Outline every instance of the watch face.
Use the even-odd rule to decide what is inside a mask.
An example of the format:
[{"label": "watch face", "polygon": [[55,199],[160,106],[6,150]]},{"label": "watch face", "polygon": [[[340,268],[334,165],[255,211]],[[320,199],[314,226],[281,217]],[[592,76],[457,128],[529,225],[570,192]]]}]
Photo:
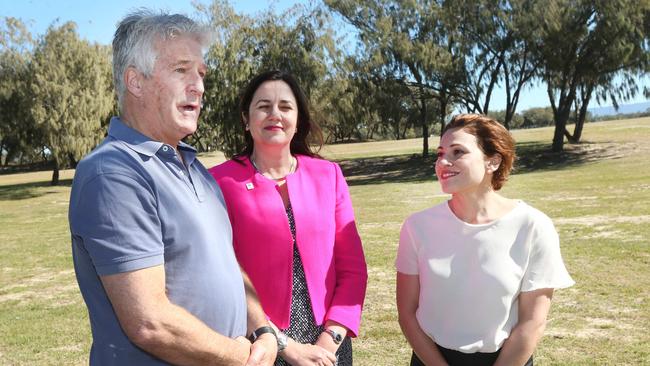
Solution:
[{"label": "watch face", "polygon": [[333,340],[336,344],[340,344],[341,343],[343,339],[342,335],[332,330],[326,329],[325,332],[329,334],[333,339]]},{"label": "watch face", "polygon": [[287,347],[288,343],[287,335],[282,332],[278,332],[277,335],[277,340],[278,352],[280,352],[284,350]]}]

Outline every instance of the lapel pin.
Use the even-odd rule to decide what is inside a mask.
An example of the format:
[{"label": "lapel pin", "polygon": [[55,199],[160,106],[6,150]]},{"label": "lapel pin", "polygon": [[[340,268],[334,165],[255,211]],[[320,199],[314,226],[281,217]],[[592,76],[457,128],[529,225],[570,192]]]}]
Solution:
[{"label": "lapel pin", "polygon": [[248,190],[252,190],[254,187],[253,183],[252,182],[248,182],[247,184],[246,182],[246,187]]}]

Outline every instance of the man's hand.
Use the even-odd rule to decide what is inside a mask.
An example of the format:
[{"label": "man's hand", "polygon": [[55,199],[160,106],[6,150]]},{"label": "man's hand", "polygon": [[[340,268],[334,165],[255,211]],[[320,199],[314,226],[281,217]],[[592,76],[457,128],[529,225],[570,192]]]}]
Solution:
[{"label": "man's hand", "polygon": [[250,351],[250,355],[245,366],[272,366],[275,361],[277,353],[277,340],[275,336],[269,333],[265,333],[258,337],[251,346]]},{"label": "man's hand", "polygon": [[250,349],[251,343],[246,337],[243,336],[239,336],[235,338],[235,340],[243,344],[248,346]]}]

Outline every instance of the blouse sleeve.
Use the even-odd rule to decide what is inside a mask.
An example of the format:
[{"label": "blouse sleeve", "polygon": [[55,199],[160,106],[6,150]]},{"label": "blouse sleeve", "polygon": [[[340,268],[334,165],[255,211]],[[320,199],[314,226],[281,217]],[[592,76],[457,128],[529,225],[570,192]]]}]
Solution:
[{"label": "blouse sleeve", "polygon": [[361,240],[357,231],[352,205],[347,184],[338,165],[334,163],[336,178],[335,239],[334,252],[336,276],[336,286],[331,304],[324,319],[332,320],[344,325],[356,336],[360,325],[362,308],[364,303],[367,281],[367,269]]},{"label": "blouse sleeve", "polygon": [[407,219],[402,226],[400,233],[400,237],[397,257],[395,262],[396,270],[401,273],[409,275],[418,275],[419,273],[417,252],[410,228],[410,221]]},{"label": "blouse sleeve", "polygon": [[547,216],[540,213],[542,217],[538,217],[534,224],[532,237],[531,248],[528,265],[522,281],[521,291],[524,292],[545,288],[564,288],[572,286],[575,283],[568,273],[563,261],[560,250],[559,237],[555,228],[551,220]]}]

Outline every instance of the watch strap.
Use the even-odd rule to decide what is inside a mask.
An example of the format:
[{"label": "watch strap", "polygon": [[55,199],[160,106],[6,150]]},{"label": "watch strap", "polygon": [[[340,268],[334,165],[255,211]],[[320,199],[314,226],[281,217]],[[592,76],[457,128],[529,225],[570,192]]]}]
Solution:
[{"label": "watch strap", "polygon": [[343,340],[343,336],[335,331],[330,329],[325,328],[324,332],[330,335],[336,345],[340,345]]},{"label": "watch strap", "polygon": [[263,334],[269,333],[273,334],[276,338],[277,340],[277,335],[275,331],[272,327],[268,326],[263,326],[259,328],[258,328],[254,331],[253,331],[249,337],[249,339],[252,343]]}]

